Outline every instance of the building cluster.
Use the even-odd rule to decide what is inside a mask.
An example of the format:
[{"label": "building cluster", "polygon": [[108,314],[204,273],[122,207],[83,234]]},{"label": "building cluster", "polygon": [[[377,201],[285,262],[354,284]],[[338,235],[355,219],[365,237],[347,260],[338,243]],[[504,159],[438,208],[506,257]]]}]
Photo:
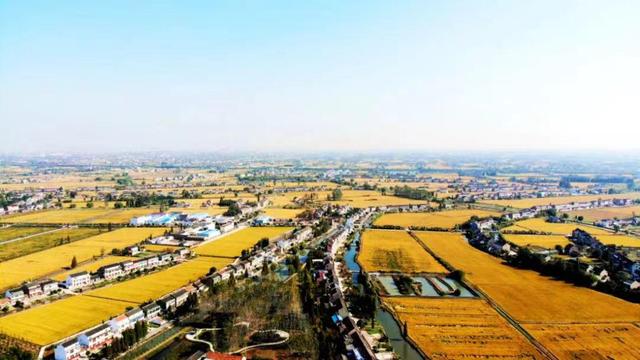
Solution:
[{"label": "building cluster", "polygon": [[629,206],[633,204],[633,200],[624,198],[616,198],[612,199],[600,199],[591,201],[575,202],[564,204],[558,204],[540,205],[506,214],[505,217],[509,220],[520,220],[534,217],[547,210],[554,210],[558,212],[566,212],[607,207],[618,207]]},{"label": "building cluster", "polygon": [[[23,306],[48,297],[58,293],[62,289],[66,289],[70,291],[76,291],[100,284],[107,281],[113,281],[132,274],[139,272],[151,270],[185,260],[189,257],[191,253],[189,249],[181,248],[172,253],[164,253],[133,260],[129,260],[103,266],[94,272],[82,271],[70,274],[66,279],[60,282],[49,279],[45,279],[24,284],[19,287],[7,290],[4,299],[0,299],[0,309],[9,305],[14,306],[21,305]],[[130,255],[136,255],[140,250],[138,246],[132,246],[126,249]]]},{"label": "building cluster", "polygon": [[23,213],[41,210],[53,207],[55,206],[51,200],[52,196],[47,196],[48,193],[44,192],[22,192],[20,193],[12,193],[8,196],[9,204],[5,206],[0,206],[0,216],[18,213]]}]

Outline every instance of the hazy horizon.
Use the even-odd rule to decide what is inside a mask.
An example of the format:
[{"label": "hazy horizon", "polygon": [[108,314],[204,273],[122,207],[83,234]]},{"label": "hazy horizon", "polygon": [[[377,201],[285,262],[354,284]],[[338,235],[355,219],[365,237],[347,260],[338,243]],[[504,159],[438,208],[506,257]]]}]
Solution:
[{"label": "hazy horizon", "polygon": [[581,152],[605,151],[631,153],[639,152],[640,110],[638,106],[640,75],[640,24],[637,20],[640,3],[621,2],[569,1],[514,2],[429,1],[227,2],[50,2],[0,2],[0,120],[3,132],[0,153],[117,153],[134,151],[211,152],[406,152],[481,151],[528,152],[562,150]]}]

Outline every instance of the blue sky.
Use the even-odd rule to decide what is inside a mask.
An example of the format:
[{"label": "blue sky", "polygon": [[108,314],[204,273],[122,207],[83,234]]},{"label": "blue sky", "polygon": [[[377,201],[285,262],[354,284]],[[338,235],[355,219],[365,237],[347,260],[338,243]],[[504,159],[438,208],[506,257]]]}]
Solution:
[{"label": "blue sky", "polygon": [[577,150],[639,150],[640,116],[640,3],[632,1],[488,1],[99,1],[0,1],[0,123],[2,130],[0,152],[87,152],[149,150],[232,151],[405,150],[527,150],[550,149]]}]

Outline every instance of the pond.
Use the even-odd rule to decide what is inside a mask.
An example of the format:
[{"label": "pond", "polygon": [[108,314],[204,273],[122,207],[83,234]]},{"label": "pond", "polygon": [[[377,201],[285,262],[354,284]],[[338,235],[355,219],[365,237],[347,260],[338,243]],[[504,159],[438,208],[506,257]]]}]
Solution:
[{"label": "pond", "polygon": [[352,280],[354,285],[358,285],[358,277],[361,269],[359,265],[356,261],[357,251],[358,253],[358,248],[360,240],[360,233],[356,233],[353,240],[350,245],[345,254],[344,259],[348,269],[352,272]]}]

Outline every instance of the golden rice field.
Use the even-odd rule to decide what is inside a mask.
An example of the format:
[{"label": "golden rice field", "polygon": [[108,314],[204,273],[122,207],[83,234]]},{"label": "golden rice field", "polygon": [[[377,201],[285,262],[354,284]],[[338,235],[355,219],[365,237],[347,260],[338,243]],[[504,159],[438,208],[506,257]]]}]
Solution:
[{"label": "golden rice field", "polygon": [[467,358],[480,359],[543,359],[540,353],[514,328],[483,300],[479,299],[447,299],[408,297],[385,297],[384,302],[402,323],[406,322],[409,336],[430,359],[463,359]]},{"label": "golden rice field", "polygon": [[358,261],[367,272],[395,272],[412,273],[423,272],[446,273],[446,269],[424,249],[405,231],[387,230],[368,230],[363,233],[361,247],[358,257]]},{"label": "golden rice field", "polygon": [[387,206],[410,205],[419,204],[428,204],[429,201],[408,199],[389,195],[381,195],[381,193],[377,191],[367,190],[343,190],[343,198],[339,201],[326,201],[326,196],[320,199],[332,204],[336,204],[350,206],[356,208]]},{"label": "golden rice field", "polygon": [[91,326],[107,320],[114,316],[124,312],[128,306],[135,306],[135,304],[115,300],[103,299],[82,295],[78,295],[9,315],[0,318],[0,332],[14,337],[21,338],[39,345],[45,345],[55,342],[84,330]]},{"label": "golden rice field", "polygon": [[[9,242],[0,245],[0,261],[4,261],[40,251],[59,245],[61,240],[72,242],[96,235],[100,234],[100,229],[92,228],[65,228],[56,231],[37,234],[21,240]],[[50,230],[53,228],[47,228]]]},{"label": "golden rice field", "polygon": [[163,245],[145,244],[144,247],[146,251],[162,253],[163,252],[173,252],[181,247],[177,246],[165,245]]},{"label": "golden rice field", "polygon": [[294,192],[278,193],[271,195],[269,195],[269,199],[273,207],[282,207],[288,205],[292,205],[296,199],[301,199],[306,196],[313,196],[315,201],[324,201],[331,192],[329,191],[304,191],[300,192]]},{"label": "golden rice field", "polygon": [[210,268],[213,267],[220,269],[231,263],[233,259],[221,258],[199,257],[190,260],[178,265],[144,276],[87,292],[86,295],[94,297],[114,299],[121,301],[131,302],[140,304],[149,300],[156,299],[177,289],[188,284],[207,274]]},{"label": "golden rice field", "polygon": [[120,249],[139,242],[150,236],[157,236],[164,233],[165,228],[123,228],[84,239],[20,257],[0,263],[0,290],[25,281],[33,280],[64,268],[70,265],[74,255],[79,263],[101,255],[101,252],[108,253],[114,248]]},{"label": "golden rice field", "polygon": [[209,256],[232,257],[236,257],[240,256],[242,250],[250,248],[263,238],[275,239],[292,230],[294,227],[249,227],[220,237],[213,241],[195,248],[196,254]]},{"label": "golden rice field", "polygon": [[616,322],[631,322],[640,321],[640,306],[606,294],[542,276],[534,271],[514,268],[504,264],[502,260],[485,253],[468,245],[461,235],[452,233],[432,232],[416,232],[420,239],[435,253],[456,268],[465,271],[467,280],[486,293],[514,318],[523,323],[542,323],[546,322],[561,323],[597,322],[601,321]]},{"label": "golden rice field", "polygon": [[113,256],[109,255],[94,261],[88,262],[78,266],[74,269],[73,269],[59,273],[51,277],[53,279],[58,281],[62,281],[66,279],[68,275],[82,271],[93,272],[97,271],[100,267],[121,262],[128,260],[138,259],[134,257],[120,256]]},{"label": "golden rice field", "polygon": [[17,216],[0,217],[0,222],[14,223],[51,224],[86,224],[129,223],[131,218],[148,214],[158,212],[159,208],[153,207],[151,208],[130,208],[126,209],[94,208],[89,209],[85,208],[51,210],[15,215]]},{"label": "golden rice field", "polygon": [[553,249],[557,245],[565,246],[570,243],[570,242],[566,236],[558,235],[526,235],[506,234],[502,235],[505,239],[505,240],[516,245],[521,246],[537,246],[549,249]]},{"label": "golden rice field", "polygon": [[595,237],[602,243],[606,245],[613,245],[629,247],[640,247],[640,238],[630,236],[609,234],[610,235],[596,235]]},{"label": "golden rice field", "polygon": [[617,198],[640,199],[640,192],[630,192],[632,193],[613,194],[591,195],[569,196],[538,198],[507,200],[482,200],[481,203],[491,204],[508,207],[521,208],[529,208],[534,206],[551,205],[559,205],[577,202],[594,201],[600,199],[604,200]]},{"label": "golden rice field", "polygon": [[146,301],[158,298],[202,277],[214,266],[219,269],[227,265],[232,260],[221,258],[196,258],[179,265],[148,275],[87,292],[85,294],[64,299],[5,317],[0,318],[0,332],[16,337],[25,339],[40,345],[49,344],[105,321],[114,316],[124,312],[128,306],[137,306]]},{"label": "golden rice field", "polygon": [[612,218],[625,219],[630,218],[634,216],[640,216],[640,206],[632,206],[628,207],[612,207],[600,208],[581,210],[569,212],[570,217],[579,216],[583,216],[585,220],[590,221],[595,221],[603,219],[614,219]]},{"label": "golden rice field", "polygon": [[577,228],[584,230],[595,236],[612,234],[612,232],[599,227],[573,223],[549,223],[543,218],[532,218],[516,222],[514,225],[506,227],[501,230],[504,232],[523,232],[530,231],[541,232],[558,235],[569,235]]},{"label": "golden rice field", "polygon": [[267,208],[262,210],[265,215],[270,217],[274,219],[295,219],[297,215],[298,215],[304,211],[303,209],[295,209],[273,208]]},{"label": "golden rice field", "polygon": [[500,213],[473,209],[465,209],[461,210],[451,210],[438,212],[412,213],[405,212],[401,213],[392,213],[386,214],[378,218],[373,225],[381,226],[392,225],[406,227],[417,227],[436,228],[451,229],[458,225],[462,224],[467,221],[473,216],[477,216],[481,218],[492,216],[500,216]]},{"label": "golden rice field", "polygon": [[626,323],[605,323],[601,324],[525,324],[525,329],[560,359],[640,359],[640,349],[637,345],[637,341],[640,337],[640,328],[634,324]]},{"label": "golden rice field", "polygon": [[56,229],[54,226],[49,228],[45,227],[22,227],[10,226],[8,227],[0,227],[0,242],[6,241],[14,239],[32,235]]}]

